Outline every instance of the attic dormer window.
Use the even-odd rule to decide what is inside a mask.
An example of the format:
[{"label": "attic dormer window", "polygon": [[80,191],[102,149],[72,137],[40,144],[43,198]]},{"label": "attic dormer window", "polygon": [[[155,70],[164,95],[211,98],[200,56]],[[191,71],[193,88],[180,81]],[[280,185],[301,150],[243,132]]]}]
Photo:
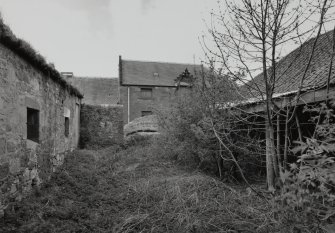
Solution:
[{"label": "attic dormer window", "polygon": [[154,71],[153,75],[156,79],[157,78],[159,77],[159,73],[155,72]]}]

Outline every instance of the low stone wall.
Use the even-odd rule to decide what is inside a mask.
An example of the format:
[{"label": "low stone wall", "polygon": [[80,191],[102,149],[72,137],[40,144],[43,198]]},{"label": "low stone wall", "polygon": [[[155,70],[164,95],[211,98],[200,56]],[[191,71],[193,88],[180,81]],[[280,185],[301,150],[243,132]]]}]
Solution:
[{"label": "low stone wall", "polygon": [[92,105],[88,105],[84,104],[86,105],[82,105],[81,111],[80,122],[81,129],[80,130],[80,148],[98,148],[110,146],[116,144],[122,144],[124,135],[123,132],[123,105],[100,105],[96,106]]},{"label": "low stone wall", "polygon": [[153,115],[148,115],[150,116],[146,116],[137,118],[124,126],[124,133],[126,137],[129,136],[136,134],[140,134],[143,133],[148,134],[152,133],[153,134],[157,134],[158,130],[158,121],[157,116]]}]

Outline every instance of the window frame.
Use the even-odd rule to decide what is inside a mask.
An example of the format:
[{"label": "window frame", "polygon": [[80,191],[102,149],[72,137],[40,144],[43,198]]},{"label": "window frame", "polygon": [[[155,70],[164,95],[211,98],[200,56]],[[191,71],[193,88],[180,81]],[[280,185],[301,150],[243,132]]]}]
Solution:
[{"label": "window frame", "polygon": [[27,119],[26,126],[27,139],[33,141],[37,143],[39,143],[40,139],[40,131],[39,133],[40,127],[40,111],[37,109],[27,107],[27,116],[26,121]]},{"label": "window frame", "polygon": [[[153,88],[149,87],[141,87],[140,90],[140,99],[152,99],[153,97]],[[150,96],[146,94],[149,93],[150,93]]]},{"label": "window frame", "polygon": [[[148,110],[144,111],[141,111],[141,117],[152,115],[153,115],[153,112]],[[144,115],[144,113],[145,113],[145,114]],[[148,113],[150,114],[147,114]]]},{"label": "window frame", "polygon": [[70,121],[69,117],[66,117],[65,115],[64,120],[64,134],[67,139],[69,137],[70,127]]}]

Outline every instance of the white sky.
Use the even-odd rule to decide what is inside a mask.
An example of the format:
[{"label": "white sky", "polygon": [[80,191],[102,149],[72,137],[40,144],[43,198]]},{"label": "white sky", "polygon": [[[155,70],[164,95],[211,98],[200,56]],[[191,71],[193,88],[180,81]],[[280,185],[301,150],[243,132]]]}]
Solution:
[{"label": "white sky", "polygon": [[5,23],[9,25],[15,34],[28,42],[50,62],[54,63],[58,71],[69,71],[78,76],[103,76],[118,77],[118,56],[121,55],[125,59],[153,61],[161,61],[183,63],[200,63],[203,54],[198,37],[207,32],[204,20],[208,23],[211,10],[217,8],[217,0],[0,0],[0,10]]}]

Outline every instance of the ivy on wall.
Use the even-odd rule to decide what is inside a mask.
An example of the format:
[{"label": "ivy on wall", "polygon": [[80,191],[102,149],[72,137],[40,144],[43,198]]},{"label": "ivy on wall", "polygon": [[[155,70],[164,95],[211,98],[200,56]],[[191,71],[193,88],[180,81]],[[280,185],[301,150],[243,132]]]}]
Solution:
[{"label": "ivy on wall", "polygon": [[82,105],[80,121],[81,126],[80,131],[80,140],[79,144],[80,148],[100,148],[122,143],[123,143],[123,107],[119,105],[111,106],[100,106],[86,105]]}]

